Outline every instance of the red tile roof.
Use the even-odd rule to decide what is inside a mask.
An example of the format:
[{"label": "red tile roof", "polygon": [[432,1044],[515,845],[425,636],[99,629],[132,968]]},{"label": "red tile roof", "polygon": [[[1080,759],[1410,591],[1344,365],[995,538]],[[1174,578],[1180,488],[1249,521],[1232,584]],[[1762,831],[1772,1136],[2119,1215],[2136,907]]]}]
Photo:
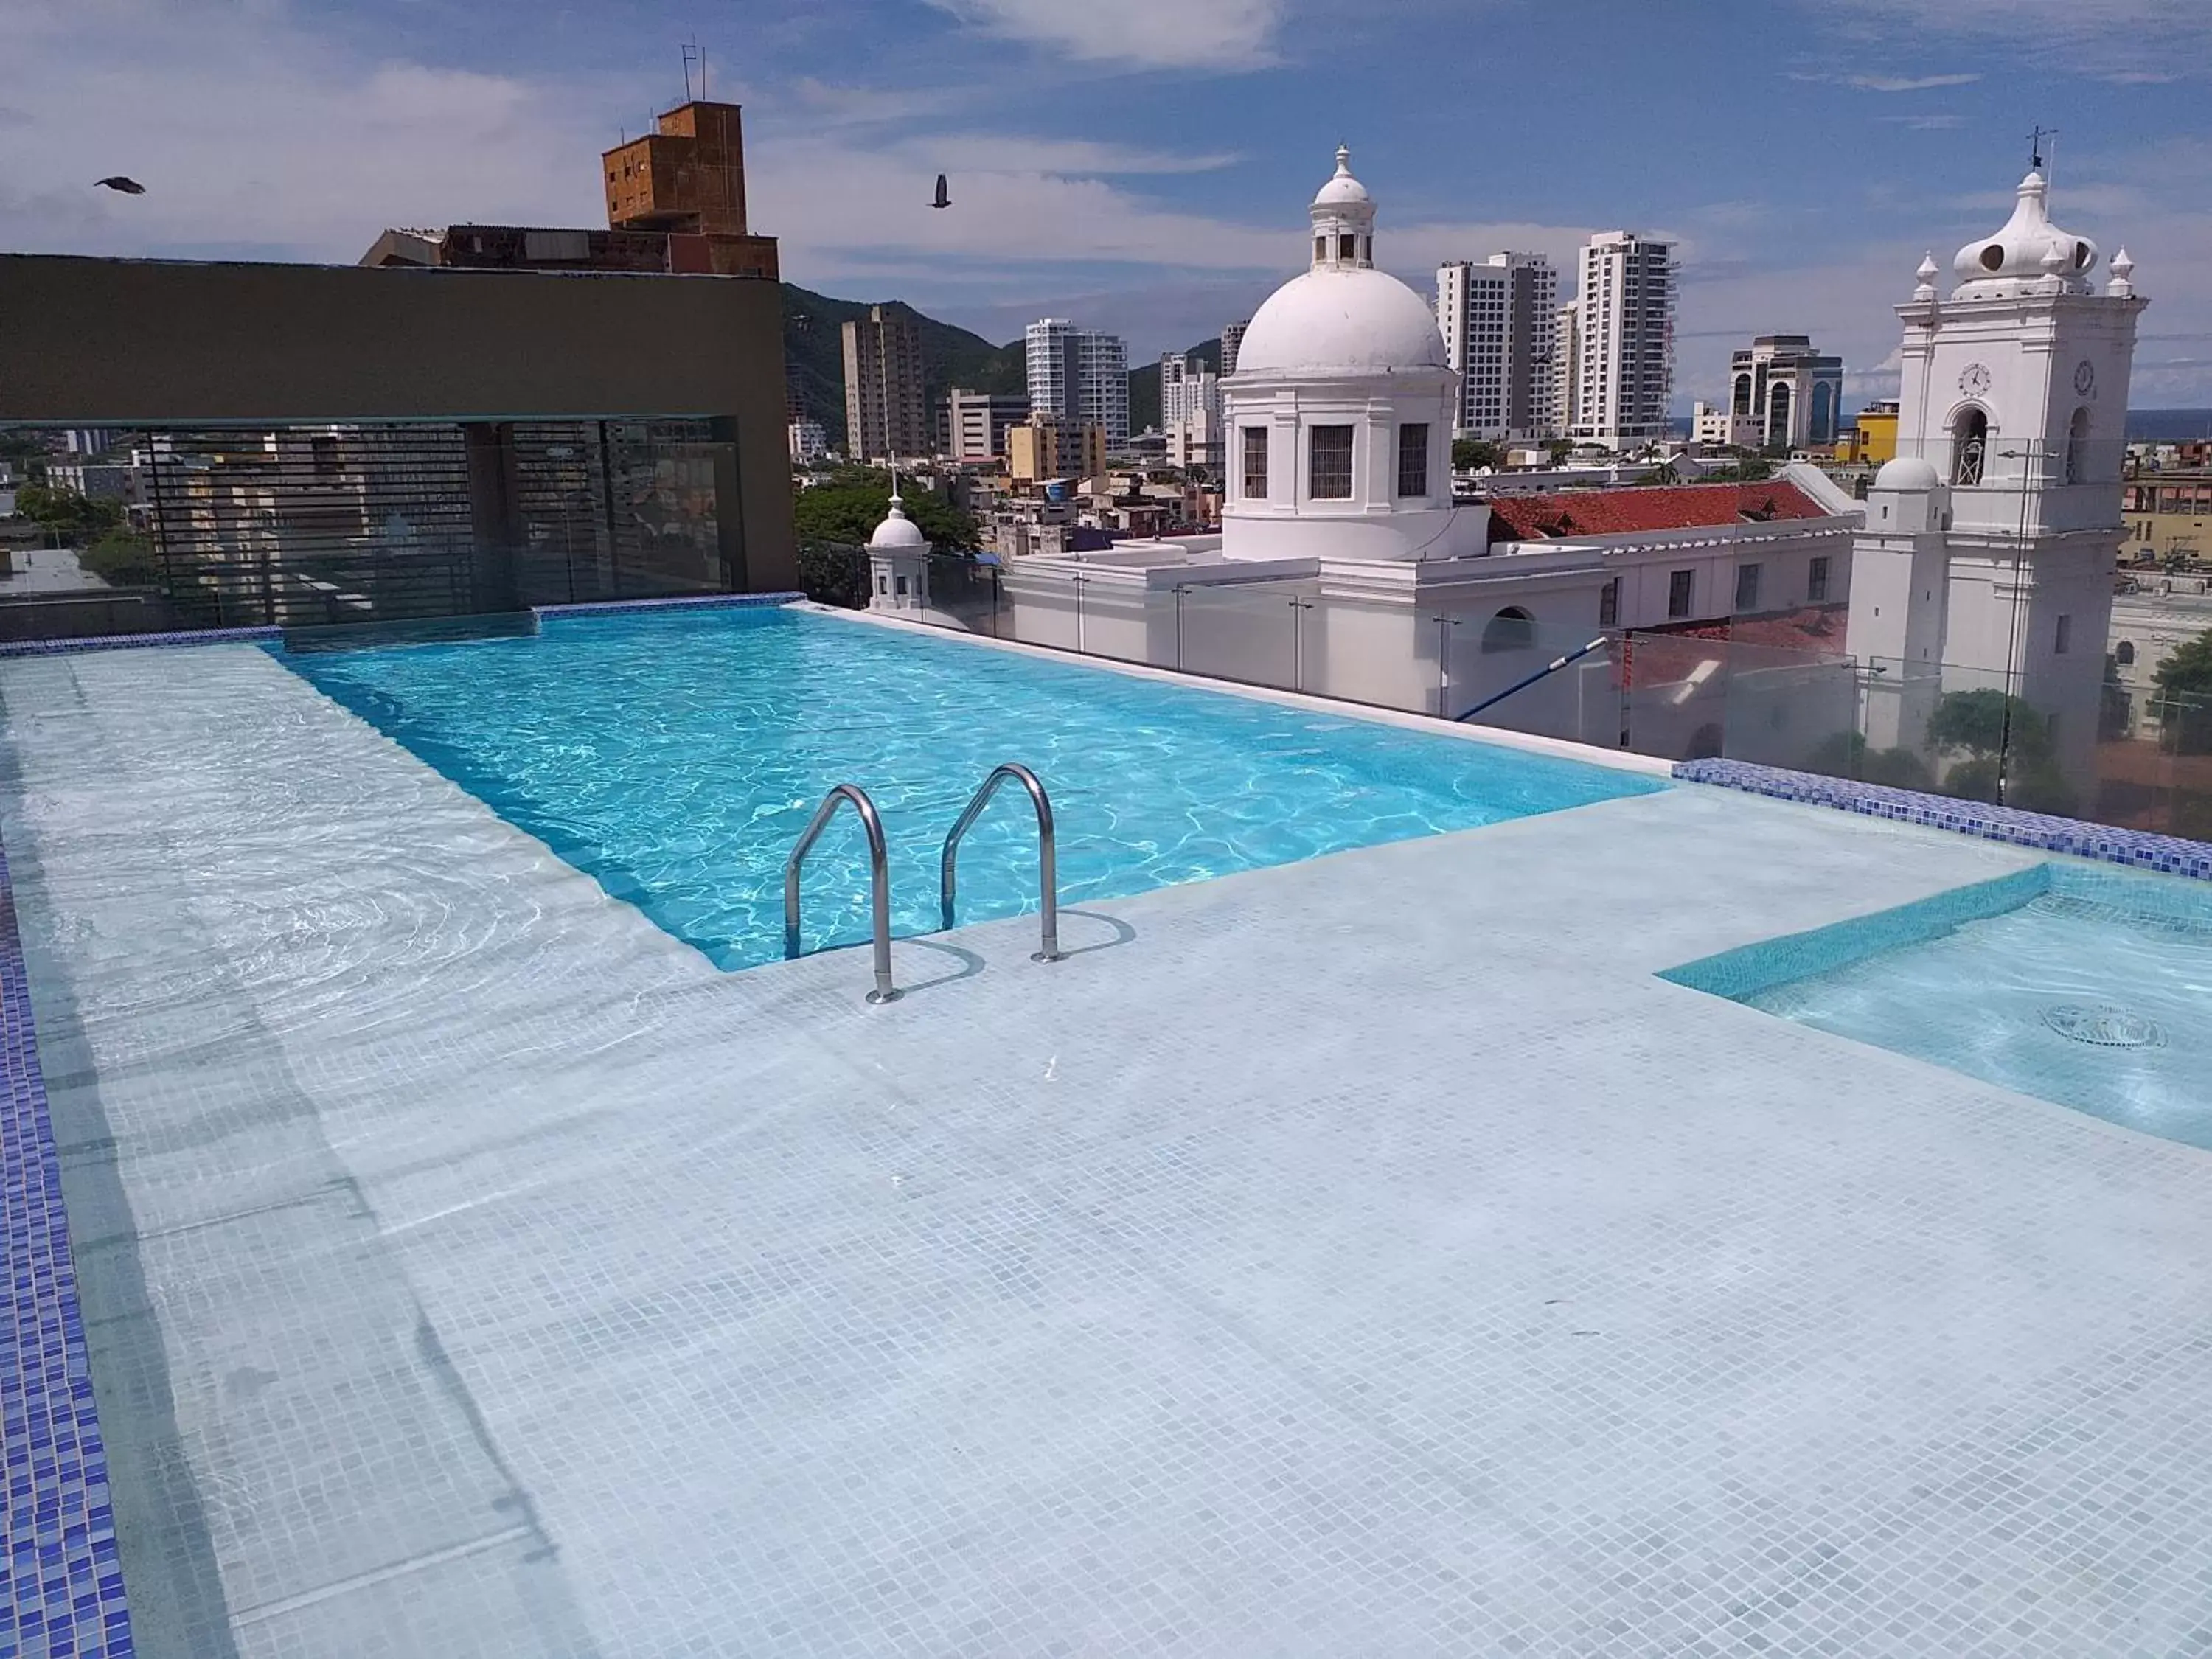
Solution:
[{"label": "red tile roof", "polygon": [[1599,489],[1541,495],[1492,497],[1490,538],[1492,542],[1597,537],[1635,532],[1735,525],[1741,522],[1822,518],[1828,515],[1796,485],[1778,480],[1757,483]]},{"label": "red tile roof", "polygon": [[1751,644],[1791,651],[1840,653],[1848,621],[1848,602],[1803,606],[1790,611],[1656,625],[1647,632],[1687,638]]}]

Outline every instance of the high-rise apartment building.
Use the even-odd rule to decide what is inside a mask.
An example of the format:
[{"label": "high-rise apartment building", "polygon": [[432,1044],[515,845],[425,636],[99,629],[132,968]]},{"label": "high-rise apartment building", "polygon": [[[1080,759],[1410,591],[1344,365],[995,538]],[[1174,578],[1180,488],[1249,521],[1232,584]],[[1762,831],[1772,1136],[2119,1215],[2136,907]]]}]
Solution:
[{"label": "high-rise apartment building", "polygon": [[1104,472],[1106,445],[1103,429],[1094,423],[1068,422],[1048,413],[1032,413],[1026,421],[1008,429],[1006,436],[1006,458],[1009,474],[1018,481],[1041,482],[1054,479],[1097,477]]},{"label": "high-rise apartment building", "polygon": [[957,462],[986,463],[1006,457],[1007,431],[1028,419],[1029,405],[1026,398],[1017,394],[999,394],[955,387],[946,398],[943,451],[950,458]]},{"label": "high-rise apartment building", "polygon": [[1218,465],[1221,463],[1221,396],[1219,378],[1204,361],[1177,353],[1163,354],[1160,365],[1162,429],[1167,442],[1166,459],[1174,466]]},{"label": "high-rise apartment building", "polygon": [[1070,427],[1091,423],[1102,428],[1109,449],[1125,448],[1128,436],[1128,408],[1126,346],[1120,337],[1085,330],[1067,320],[1047,318],[1027,325],[1025,342],[1028,390],[1031,412],[1051,415]]},{"label": "high-rise apartment building", "polygon": [[1224,379],[1236,374],[1238,356],[1249,319],[1224,325],[1220,335],[1220,376]]},{"label": "high-rise apartment building", "polygon": [[828,454],[829,447],[826,431],[820,422],[805,419],[798,419],[787,423],[790,456],[795,465],[811,465],[821,462]]},{"label": "high-rise apartment building", "polygon": [[1843,389],[1843,362],[1839,356],[1817,355],[1805,335],[1757,336],[1750,348],[1732,353],[1729,414],[1740,430],[1748,428],[1753,443],[1770,447],[1833,444],[1837,439]]},{"label": "high-rise apartment building", "polygon": [[852,458],[870,460],[927,454],[932,448],[923,390],[923,373],[919,334],[911,314],[886,306],[872,307],[866,318],[842,325],[847,418],[846,453]]},{"label": "high-rise apartment building", "polygon": [[1571,301],[1557,307],[1554,319],[1554,337],[1548,424],[1559,435],[1573,433],[1578,421],[1581,358],[1580,302]]},{"label": "high-rise apartment building", "polygon": [[1569,435],[1618,448],[1632,447],[1667,435],[1673,376],[1674,272],[1672,244],[1645,239],[1626,230],[1595,235],[1583,251],[1577,319],[1578,353],[1576,409]]},{"label": "high-rise apartment building", "polygon": [[1491,255],[1486,262],[1449,261],[1437,270],[1436,308],[1449,365],[1462,375],[1455,435],[1491,439],[1553,436],[1551,413],[1558,292],[1558,274],[1542,254],[1508,252]]}]

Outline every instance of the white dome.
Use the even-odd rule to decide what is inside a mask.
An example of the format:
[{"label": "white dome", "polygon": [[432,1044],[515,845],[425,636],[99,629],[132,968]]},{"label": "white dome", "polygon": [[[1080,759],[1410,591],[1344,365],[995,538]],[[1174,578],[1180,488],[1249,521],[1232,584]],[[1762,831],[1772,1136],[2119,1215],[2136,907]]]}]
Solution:
[{"label": "white dome", "polygon": [[875,528],[868,544],[871,550],[927,550],[927,544],[918,526],[905,515],[900,496],[894,493],[890,498],[889,515]]},{"label": "white dome", "polygon": [[2047,215],[2048,185],[2040,172],[2031,171],[2019,185],[2015,209],[2005,226],[1990,236],[1978,238],[1960,248],[1953,267],[1965,293],[1976,295],[1996,286],[2057,278],[2069,291],[2087,292],[2087,276],[2100,258],[2094,243],[2052,225]]},{"label": "white dome", "polygon": [[1252,374],[1342,371],[1362,374],[1447,369],[1442,332],[1426,305],[1414,290],[1394,276],[1373,269],[1321,269],[1310,271],[1279,288],[1253,315],[1237,354],[1237,380]]},{"label": "white dome", "polygon": [[1941,482],[1940,476],[1932,463],[1920,457],[1896,457],[1885,463],[1875,475],[1872,487],[1877,489],[1906,492],[1923,492],[1939,488]]}]

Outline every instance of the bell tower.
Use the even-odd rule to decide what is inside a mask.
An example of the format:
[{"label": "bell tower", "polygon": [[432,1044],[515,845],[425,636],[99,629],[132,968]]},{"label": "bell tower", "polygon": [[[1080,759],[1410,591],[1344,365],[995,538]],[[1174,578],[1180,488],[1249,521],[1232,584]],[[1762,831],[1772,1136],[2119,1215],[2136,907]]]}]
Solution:
[{"label": "bell tower", "polygon": [[1955,286],[1939,297],[1933,255],[1922,262],[1911,300],[1896,309],[1904,325],[1898,457],[1876,475],[1853,561],[1849,649],[1875,673],[1870,744],[1917,746],[1936,702],[1949,691],[2004,688],[2023,699],[2047,721],[2059,769],[2083,809],[2093,771],[2116,553],[2124,535],[2120,492],[2130,376],[2141,298],[2132,285],[2133,262],[2121,251],[2100,293],[2091,279],[2101,257],[2094,243],[2051,222],[2045,176],[2032,169],[2018,187],[2013,215],[1999,230],[1961,246],[1953,262]]}]

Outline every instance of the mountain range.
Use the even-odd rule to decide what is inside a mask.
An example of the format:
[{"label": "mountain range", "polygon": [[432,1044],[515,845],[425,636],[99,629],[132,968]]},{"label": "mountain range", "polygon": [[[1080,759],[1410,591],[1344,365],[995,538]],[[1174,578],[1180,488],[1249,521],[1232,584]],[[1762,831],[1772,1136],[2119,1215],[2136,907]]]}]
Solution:
[{"label": "mountain range", "polygon": [[[787,382],[793,404],[801,417],[820,422],[834,447],[843,447],[846,437],[842,325],[847,321],[865,319],[873,303],[912,319],[921,338],[926,404],[933,410],[952,386],[1009,395],[1026,392],[1025,346],[1021,338],[997,346],[975,333],[925,315],[903,301],[862,302],[830,297],[787,283],[781,284]],[[1140,365],[1128,373],[1131,432],[1158,426],[1161,410],[1158,362]],[[1190,348],[1188,356],[1219,371],[1220,342],[1213,337]]]}]

